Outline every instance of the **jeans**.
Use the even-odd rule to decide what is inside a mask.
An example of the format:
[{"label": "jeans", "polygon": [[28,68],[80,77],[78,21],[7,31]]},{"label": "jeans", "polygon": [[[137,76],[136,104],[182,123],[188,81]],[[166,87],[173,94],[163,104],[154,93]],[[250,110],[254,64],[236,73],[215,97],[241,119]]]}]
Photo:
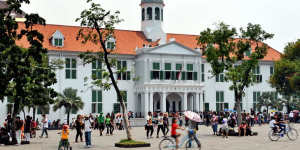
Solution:
[{"label": "jeans", "polygon": [[47,138],[48,136],[48,134],[47,129],[49,128],[44,128],[43,127],[41,136],[42,138],[45,132],[46,136]]},{"label": "jeans", "polygon": [[214,134],[218,132],[217,129],[218,129],[218,125],[219,124],[215,123],[212,125],[212,127]]},{"label": "jeans", "polygon": [[165,136],[168,134],[169,130],[168,124],[167,126],[165,123],[164,128],[164,132],[165,130],[164,135]]},{"label": "jeans", "polygon": [[286,133],[286,125],[282,124],[280,124],[278,125],[280,129],[279,133],[281,133],[283,130],[285,135]]},{"label": "jeans", "polygon": [[147,125],[146,130],[147,130],[146,134],[148,138],[150,133],[150,137],[152,137],[153,133],[154,130],[152,125],[150,126]]},{"label": "jeans", "polygon": [[160,129],[164,135],[165,132],[164,127],[163,125],[162,125],[158,125],[157,132],[157,136],[159,136],[159,135]]},{"label": "jeans", "polygon": [[82,131],[80,130],[76,130],[77,133],[76,134],[75,142],[78,142],[78,137],[80,137],[81,142],[82,140]]},{"label": "jeans", "polygon": [[22,134],[21,130],[17,130],[16,132],[16,136],[17,144],[21,144],[21,132]]},{"label": "jeans", "polygon": [[90,146],[91,144],[91,131],[87,132],[85,132],[85,136],[86,146]]}]

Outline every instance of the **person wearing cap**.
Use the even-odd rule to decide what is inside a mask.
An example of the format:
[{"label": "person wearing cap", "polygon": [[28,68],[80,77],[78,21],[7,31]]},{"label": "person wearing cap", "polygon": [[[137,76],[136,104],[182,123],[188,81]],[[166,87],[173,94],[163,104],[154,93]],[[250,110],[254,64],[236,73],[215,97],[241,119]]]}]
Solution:
[{"label": "person wearing cap", "polygon": [[103,132],[105,128],[105,121],[104,123],[105,119],[103,115],[103,113],[102,111],[98,117],[98,121],[99,127],[100,136],[103,136]]}]

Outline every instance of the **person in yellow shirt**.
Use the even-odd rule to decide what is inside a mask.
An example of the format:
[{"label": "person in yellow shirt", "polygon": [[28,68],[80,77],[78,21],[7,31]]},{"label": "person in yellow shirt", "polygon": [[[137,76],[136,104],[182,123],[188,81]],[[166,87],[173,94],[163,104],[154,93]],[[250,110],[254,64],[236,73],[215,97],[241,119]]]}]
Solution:
[{"label": "person in yellow shirt", "polygon": [[68,139],[69,137],[69,126],[67,125],[63,125],[62,131],[61,134],[61,139],[59,145],[58,150],[61,150],[62,147],[66,147],[68,149],[70,146]]}]

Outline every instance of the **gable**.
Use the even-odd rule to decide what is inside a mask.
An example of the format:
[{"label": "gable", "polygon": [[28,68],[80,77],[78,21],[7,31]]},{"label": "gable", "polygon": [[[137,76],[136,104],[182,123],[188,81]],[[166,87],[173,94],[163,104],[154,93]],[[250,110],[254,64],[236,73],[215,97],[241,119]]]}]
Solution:
[{"label": "gable", "polygon": [[177,55],[199,55],[201,54],[200,51],[198,52],[195,50],[193,50],[180,44],[176,42],[170,42],[170,43],[160,46],[148,50],[147,53],[156,54],[160,54]]}]

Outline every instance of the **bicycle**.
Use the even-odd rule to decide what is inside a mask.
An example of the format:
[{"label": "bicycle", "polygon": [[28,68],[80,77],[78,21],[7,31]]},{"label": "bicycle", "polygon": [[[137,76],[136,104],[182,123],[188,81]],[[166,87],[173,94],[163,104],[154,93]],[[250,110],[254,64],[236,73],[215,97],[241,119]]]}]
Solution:
[{"label": "bicycle", "polygon": [[[290,123],[285,124],[287,125],[286,128],[286,132],[284,133],[279,133],[278,129],[276,128],[271,128],[271,129],[268,134],[270,140],[273,141],[277,141],[281,138],[284,137],[285,133],[289,139],[289,140],[294,141],[298,138],[299,135],[296,129],[291,126]],[[282,132],[284,132],[283,130]]]},{"label": "bicycle", "polygon": [[[180,148],[184,146],[188,150],[193,150],[193,149],[197,150],[201,150],[201,144],[196,135],[196,132],[194,130],[190,129],[187,132],[189,133],[180,140],[178,147]],[[176,143],[174,138],[166,137],[160,141],[159,146],[159,150],[163,150],[166,149],[171,150],[175,150],[176,148]]]}]

